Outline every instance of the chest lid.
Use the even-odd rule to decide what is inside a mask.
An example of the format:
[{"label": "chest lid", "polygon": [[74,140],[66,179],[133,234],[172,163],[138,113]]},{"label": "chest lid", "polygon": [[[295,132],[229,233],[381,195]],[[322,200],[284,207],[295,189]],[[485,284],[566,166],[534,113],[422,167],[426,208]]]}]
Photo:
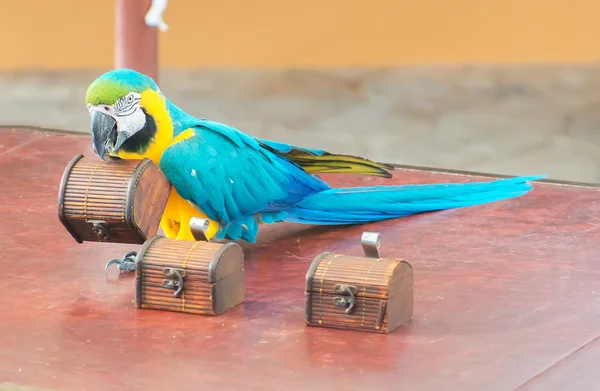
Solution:
[{"label": "chest lid", "polygon": [[322,295],[330,295],[349,294],[348,290],[352,291],[352,296],[376,299],[388,299],[397,295],[407,281],[412,281],[413,275],[412,265],[402,259],[391,259],[379,257],[379,234],[366,232],[361,240],[366,257],[350,256],[325,252],[318,255],[313,261],[307,272],[305,291]]},{"label": "chest lid", "polygon": [[244,265],[244,253],[240,245],[232,242],[224,244],[199,241],[176,240],[170,239],[157,235],[147,240],[140,250],[136,258],[136,269],[138,274],[153,273],[153,272],[168,273],[168,270],[177,269],[193,274],[195,280],[201,280],[207,283],[215,283],[243,269]]},{"label": "chest lid", "polygon": [[355,257],[338,254],[323,253],[316,257],[306,275],[306,292],[316,293],[320,295],[336,295],[343,294],[348,289],[352,289],[354,296],[377,299],[389,299],[397,294],[403,278],[412,274],[412,269],[406,261],[398,259]]}]

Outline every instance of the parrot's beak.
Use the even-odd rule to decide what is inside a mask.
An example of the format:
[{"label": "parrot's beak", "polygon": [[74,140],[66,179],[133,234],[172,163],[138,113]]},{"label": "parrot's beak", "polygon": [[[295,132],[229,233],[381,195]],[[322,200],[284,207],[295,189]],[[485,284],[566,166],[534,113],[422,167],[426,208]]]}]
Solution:
[{"label": "parrot's beak", "polygon": [[91,114],[91,125],[94,149],[101,159],[106,160],[106,152],[114,150],[117,143],[117,124],[114,118],[106,114],[99,111],[93,111]]}]

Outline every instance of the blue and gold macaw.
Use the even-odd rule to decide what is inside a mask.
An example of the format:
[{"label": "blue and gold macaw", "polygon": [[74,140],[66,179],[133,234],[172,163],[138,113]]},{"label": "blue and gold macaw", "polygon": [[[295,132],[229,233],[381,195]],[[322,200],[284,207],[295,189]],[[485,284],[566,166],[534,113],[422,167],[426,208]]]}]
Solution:
[{"label": "blue and gold macaw", "polygon": [[161,220],[161,226],[167,237],[183,240],[195,240],[188,225],[192,217],[209,219],[207,238],[256,241],[260,223],[290,222],[323,225],[360,224],[405,216],[418,213],[463,207],[521,196],[532,188],[528,182],[543,176],[518,177],[487,182],[459,184],[438,184],[344,188],[332,188],[315,174],[322,173],[349,173],[390,177],[392,167],[357,157],[294,146],[251,136],[224,124],[197,118],[184,112],[164,96],[157,85],[150,77],[130,69],[117,69],[104,74],[91,83],[86,93],[86,102],[90,114],[94,149],[100,158],[149,159],[156,163],[174,187]]}]

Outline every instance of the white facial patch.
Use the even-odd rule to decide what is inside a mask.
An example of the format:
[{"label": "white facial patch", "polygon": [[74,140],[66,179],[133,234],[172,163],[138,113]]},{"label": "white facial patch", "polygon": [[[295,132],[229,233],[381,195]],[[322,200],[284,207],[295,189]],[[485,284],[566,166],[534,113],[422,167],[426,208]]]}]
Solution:
[{"label": "white facial patch", "polygon": [[[114,105],[94,105],[88,104],[88,110],[90,114],[94,111],[99,111],[110,116],[116,121],[118,134],[123,135],[119,138],[123,141],[143,129],[146,123],[146,117],[140,106],[141,95],[135,92],[132,92],[116,101]],[[121,146],[119,144],[116,149]]]},{"label": "white facial patch", "polygon": [[118,115],[118,114],[114,117],[117,123],[117,129],[119,133],[126,133],[129,137],[131,136],[143,128],[146,122],[146,117],[143,111],[138,106],[131,112],[125,115]]}]

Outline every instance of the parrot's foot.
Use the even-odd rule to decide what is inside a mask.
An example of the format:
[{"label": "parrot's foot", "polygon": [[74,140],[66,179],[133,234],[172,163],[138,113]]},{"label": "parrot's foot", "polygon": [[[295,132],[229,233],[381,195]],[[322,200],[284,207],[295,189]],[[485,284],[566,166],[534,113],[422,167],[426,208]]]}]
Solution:
[{"label": "parrot's foot", "polygon": [[108,262],[105,267],[105,271],[108,272],[109,267],[113,264],[117,264],[119,272],[130,272],[135,271],[135,259],[137,255],[137,252],[133,251],[126,254],[121,260],[117,259],[114,259]]}]

